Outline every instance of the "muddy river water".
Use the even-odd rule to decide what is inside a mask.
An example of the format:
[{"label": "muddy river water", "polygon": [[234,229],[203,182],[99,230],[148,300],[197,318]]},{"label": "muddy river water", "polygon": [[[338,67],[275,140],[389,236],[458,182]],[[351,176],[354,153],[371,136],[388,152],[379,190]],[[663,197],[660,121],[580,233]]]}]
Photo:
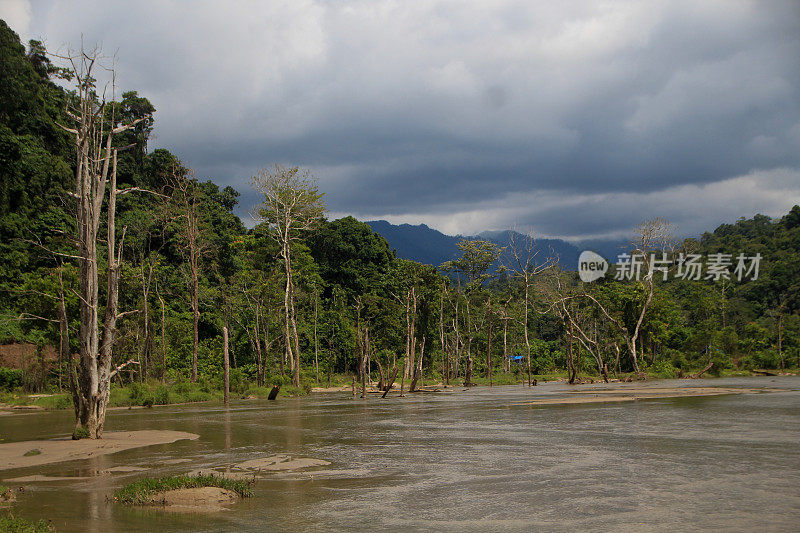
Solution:
[{"label": "muddy river water", "polygon": [[[107,430],[171,429],[199,434],[201,438],[119,452],[88,459],[0,471],[0,480],[34,475],[76,479],[4,483],[25,486],[14,508],[21,517],[51,519],[57,531],[359,531],[363,530],[510,531],[552,530],[635,531],[731,530],[796,531],[800,524],[800,377],[764,377],[615,384],[615,388],[712,387],[758,389],[770,392],[591,403],[536,403],[532,400],[572,398],[575,387],[550,382],[531,389],[523,386],[485,387],[442,393],[424,393],[382,400],[375,394],[364,400],[343,392],[313,394],[305,398],[234,402],[229,410],[220,405],[200,404],[110,412]],[[161,475],[216,468],[274,454],[317,459],[331,463],[297,470],[270,472],[254,484],[255,495],[214,514],[186,514],[150,508],[129,508],[108,500],[114,489],[143,475]],[[0,416],[0,437],[6,442],[60,437],[72,429],[69,411]],[[578,390],[602,393],[603,385],[586,385]]]}]

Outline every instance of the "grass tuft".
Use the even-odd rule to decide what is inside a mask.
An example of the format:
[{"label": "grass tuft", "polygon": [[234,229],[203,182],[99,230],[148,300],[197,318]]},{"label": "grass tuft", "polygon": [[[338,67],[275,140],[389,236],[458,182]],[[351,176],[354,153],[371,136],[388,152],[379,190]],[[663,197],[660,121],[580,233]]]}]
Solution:
[{"label": "grass tuft", "polygon": [[212,475],[200,475],[194,476],[180,475],[157,478],[144,478],[133,482],[115,491],[114,496],[117,501],[128,504],[137,505],[143,505],[148,504],[154,495],[160,493],[168,491],[188,488],[211,487],[217,487],[235,492],[242,497],[252,497],[251,481],[241,480]]}]

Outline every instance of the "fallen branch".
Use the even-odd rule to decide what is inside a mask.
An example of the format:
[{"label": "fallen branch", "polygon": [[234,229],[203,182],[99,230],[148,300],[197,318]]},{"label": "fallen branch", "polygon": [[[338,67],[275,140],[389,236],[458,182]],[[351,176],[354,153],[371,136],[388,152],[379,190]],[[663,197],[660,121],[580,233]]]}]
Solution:
[{"label": "fallen branch", "polygon": [[712,361],[702,370],[699,373],[692,375],[689,376],[690,379],[698,379],[713,366],[713,361]]}]

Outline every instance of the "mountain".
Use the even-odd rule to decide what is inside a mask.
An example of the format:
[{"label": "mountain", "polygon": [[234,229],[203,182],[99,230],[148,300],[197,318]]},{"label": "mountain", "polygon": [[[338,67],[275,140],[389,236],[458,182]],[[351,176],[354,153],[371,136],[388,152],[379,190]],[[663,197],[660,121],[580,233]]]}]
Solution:
[{"label": "mountain", "polygon": [[[446,235],[424,224],[416,225],[403,224],[395,225],[383,220],[365,222],[376,232],[383,236],[397,253],[398,257],[437,266],[446,261],[457,258],[460,254],[456,244],[462,240],[482,239],[493,242],[501,246],[509,246],[512,234],[521,235],[510,230],[484,232],[477,236]],[[568,242],[557,239],[536,239],[536,246],[542,261],[552,255],[557,257],[563,268],[570,269],[576,268],[578,257],[581,250]]]}]

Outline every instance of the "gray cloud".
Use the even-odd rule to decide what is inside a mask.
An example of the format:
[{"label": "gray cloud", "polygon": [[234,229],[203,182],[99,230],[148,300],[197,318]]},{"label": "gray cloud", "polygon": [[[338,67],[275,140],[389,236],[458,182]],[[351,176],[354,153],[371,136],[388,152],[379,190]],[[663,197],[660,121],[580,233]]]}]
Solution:
[{"label": "gray cloud", "polygon": [[620,235],[640,219],[660,215],[670,218],[688,235],[758,211],[777,215],[800,200],[800,8],[794,1],[700,3],[684,1],[597,3],[582,2],[470,2],[456,6],[443,2],[278,2],[102,4],[90,2],[14,3],[23,38],[46,36],[49,48],[79,43],[81,34],[118,53],[119,83],[150,98],[158,109],[156,137],[151,145],[171,148],[201,175],[241,189],[244,209],[256,201],[246,182],[257,169],[277,161],[308,166],[318,177],[332,213],[431,225],[445,231],[467,233],[517,224],[547,236],[575,237]]}]

